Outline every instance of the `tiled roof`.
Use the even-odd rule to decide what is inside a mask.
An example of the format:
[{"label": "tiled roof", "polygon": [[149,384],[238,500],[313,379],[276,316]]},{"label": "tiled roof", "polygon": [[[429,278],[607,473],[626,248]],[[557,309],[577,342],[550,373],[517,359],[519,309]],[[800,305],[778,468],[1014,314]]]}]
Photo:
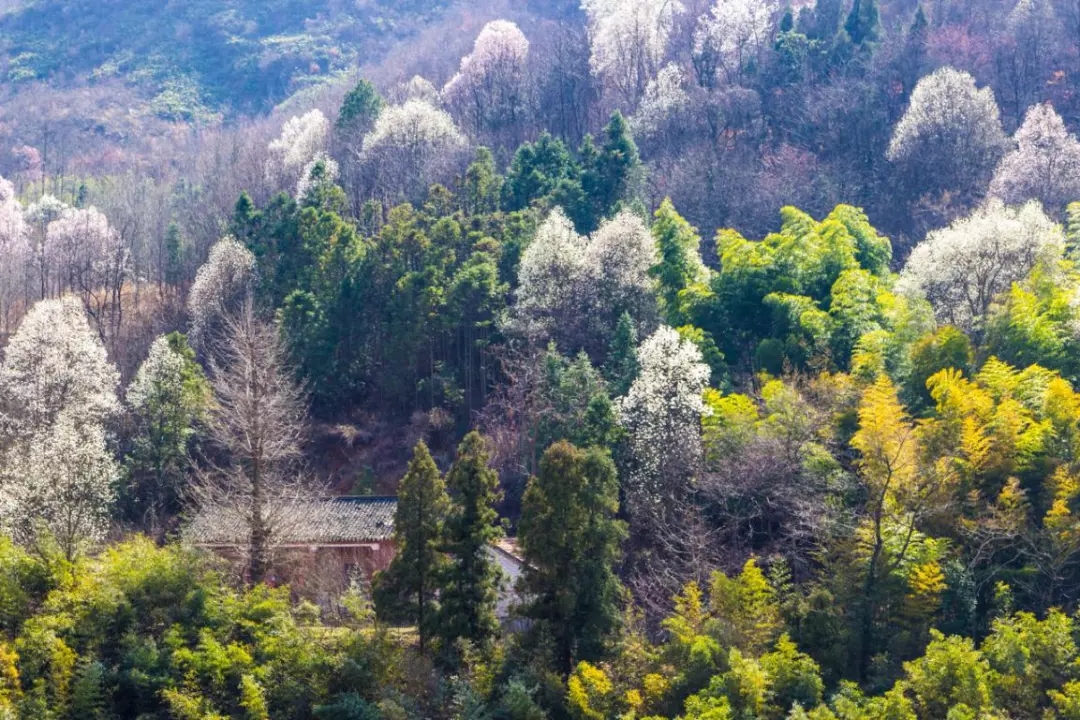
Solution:
[{"label": "tiled roof", "polygon": [[[282,544],[342,544],[388,540],[392,536],[397,497],[340,497],[323,501],[296,504],[280,512],[281,520],[277,523],[279,535],[275,542]],[[198,545],[234,545],[243,543],[246,532],[244,521],[239,514],[222,508],[202,511],[190,522],[185,534],[190,541]]]}]

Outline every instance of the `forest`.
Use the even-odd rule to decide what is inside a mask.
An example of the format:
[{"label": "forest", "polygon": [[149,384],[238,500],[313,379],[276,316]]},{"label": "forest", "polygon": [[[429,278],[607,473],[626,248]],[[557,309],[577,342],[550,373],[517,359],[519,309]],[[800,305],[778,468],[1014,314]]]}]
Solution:
[{"label": "forest", "polygon": [[[179,3],[0,0],[0,720],[1080,720],[1080,33],[1080,0],[478,0],[469,1],[205,0]],[[316,561],[320,542],[354,553],[336,566]],[[371,534],[348,538],[343,517]]]}]

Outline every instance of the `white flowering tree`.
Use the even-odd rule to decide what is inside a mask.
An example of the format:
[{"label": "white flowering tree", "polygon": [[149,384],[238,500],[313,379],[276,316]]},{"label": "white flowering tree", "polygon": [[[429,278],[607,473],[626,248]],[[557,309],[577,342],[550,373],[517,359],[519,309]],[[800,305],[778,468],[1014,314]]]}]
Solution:
[{"label": "white flowering tree", "polygon": [[78,294],[103,339],[111,340],[117,337],[122,316],[122,291],[130,273],[130,253],[119,233],[110,224],[104,213],[93,207],[83,208],[64,207],[56,219],[48,224],[44,255],[52,260],[55,285],[50,293],[56,295],[71,292]]},{"label": "white flowering tree", "polygon": [[655,325],[657,306],[654,281],[648,274],[656,259],[655,243],[643,220],[626,210],[606,222],[590,237],[579,235],[561,209],[556,208],[549,215],[523,253],[519,268],[519,285],[510,328],[536,341],[553,339],[563,353],[575,353],[583,348],[593,354],[604,351],[620,316],[628,311],[640,331],[650,331]]},{"label": "white flowering tree", "polygon": [[100,338],[88,323],[81,303],[73,297],[38,302],[26,315],[8,345],[0,372],[0,454],[0,523],[19,540],[28,544],[56,541],[69,559],[86,543],[101,540],[107,528],[119,470],[107,443],[106,424],[120,410],[116,390],[120,374],[108,360]]},{"label": "white flowering tree", "polygon": [[325,188],[336,184],[340,174],[338,163],[326,153],[319,153],[307,163],[302,172],[296,188],[295,195],[297,202],[303,205],[311,201],[313,196],[319,195],[316,191],[320,188]]},{"label": "white flowering tree", "polygon": [[268,149],[269,153],[266,166],[266,175],[270,181],[286,186],[292,185],[299,179],[304,168],[319,154],[327,150],[330,130],[330,123],[320,110],[316,109],[301,116],[295,116],[286,121],[279,136],[270,142]]},{"label": "white flowering tree", "polygon": [[777,6],[767,0],[718,0],[709,12],[701,17],[694,35],[694,64],[701,84],[709,88],[720,78],[731,84],[742,84],[748,67],[759,65],[764,53],[771,43]]},{"label": "white flowering tree", "polygon": [[515,23],[505,20],[496,20],[486,24],[477,38],[472,52],[462,59],[460,69],[445,86],[442,93],[443,99],[465,126],[478,135],[489,138],[498,143],[519,145],[528,109],[528,92],[526,70],[529,47],[528,40]]},{"label": "white flowering tree", "polygon": [[990,187],[990,193],[1010,204],[1019,204],[1032,199],[1038,200],[1053,213],[1061,213],[1068,203],[1080,199],[1080,141],[1068,132],[1062,119],[1049,104],[1038,104],[1029,109],[1023,123],[1014,135],[1015,148],[1006,155],[998,166]]},{"label": "white flowering tree", "polygon": [[639,143],[643,141],[659,142],[683,130],[686,113],[690,110],[691,100],[685,88],[686,78],[682,69],[677,63],[670,63],[660,70],[656,77],[649,82],[636,112],[631,119],[631,124],[635,138]]},{"label": "white flowering tree", "polygon": [[233,237],[224,237],[211,248],[207,262],[198,270],[188,298],[188,311],[191,319],[190,334],[194,346],[199,349],[205,349],[208,343],[219,329],[223,317],[239,308],[250,296],[254,288],[256,277],[256,259],[249,249]]},{"label": "white flowering tree", "polygon": [[589,239],[578,234],[561,208],[555,208],[540,226],[531,242],[524,251],[519,264],[517,298],[514,315],[515,325],[529,336],[546,336],[556,330],[566,333],[576,334],[580,325],[583,302],[579,292],[586,274],[586,252]]},{"label": "white flowering tree", "polygon": [[1009,208],[998,200],[992,200],[969,216],[955,222],[947,228],[931,232],[924,241],[914,248],[902,272],[899,287],[906,293],[924,297],[931,303],[939,322],[952,324],[966,331],[977,331],[995,298],[1025,276],[1042,260],[1051,261],[1060,257],[1064,249],[1064,237],[1061,228],[1045,214],[1037,201],[1031,201],[1019,208]]},{"label": "white flowering tree", "polygon": [[448,113],[423,100],[408,100],[403,104],[385,108],[376,121],[374,126],[363,142],[362,156],[370,172],[377,178],[376,185],[384,197],[391,200],[416,199],[433,183],[446,178],[464,156],[468,143]]},{"label": "white flowering tree", "polygon": [[977,88],[973,76],[946,66],[921,79],[913,90],[908,108],[894,129],[887,152],[888,159],[903,170],[908,191],[916,196],[926,193],[957,192],[966,195],[978,195],[983,191],[1006,149],[1007,139],[1002,128],[999,110],[990,87]]},{"label": "white flowering tree", "polygon": [[13,183],[0,176],[0,332],[8,333],[15,319],[18,308],[26,303],[29,293],[30,265],[32,258],[28,225],[23,207],[18,201]]},{"label": "white flowering tree", "polygon": [[699,470],[701,459],[701,418],[706,409],[702,398],[711,373],[696,345],[668,326],[661,326],[641,344],[638,350],[639,372],[627,395],[616,401],[617,419],[626,432],[632,470],[626,480],[626,495],[628,508],[637,521],[648,522],[662,517],[666,503],[680,497]]},{"label": "white flowering tree", "polygon": [[643,94],[648,83],[662,65],[675,24],[676,17],[684,9],[677,0],[584,0],[582,6],[587,15],[590,41],[590,66],[594,74],[602,79],[616,91],[628,105],[633,106]]},{"label": "white flowering tree", "polygon": [[657,249],[653,236],[640,217],[624,209],[614,217],[604,222],[592,236],[585,254],[585,274],[582,294],[586,296],[589,316],[593,323],[593,336],[603,339],[611,336],[619,317],[625,312],[633,318],[640,336],[653,330],[658,312],[656,284],[649,271],[657,262]]},{"label": "white flowering tree", "polygon": [[431,81],[419,75],[415,75],[407,81],[396,85],[389,94],[388,98],[393,104],[402,105],[411,100],[422,101],[434,106],[438,105],[440,101],[440,92]]},{"label": "white flowering tree", "polygon": [[55,423],[62,412],[67,411],[84,423],[102,424],[119,410],[116,389],[120,374],[109,361],[99,336],[90,326],[81,303],[72,297],[37,302],[26,315],[5,349],[3,364],[0,368],[0,405],[5,417],[4,430],[9,436],[28,437],[45,431]]}]

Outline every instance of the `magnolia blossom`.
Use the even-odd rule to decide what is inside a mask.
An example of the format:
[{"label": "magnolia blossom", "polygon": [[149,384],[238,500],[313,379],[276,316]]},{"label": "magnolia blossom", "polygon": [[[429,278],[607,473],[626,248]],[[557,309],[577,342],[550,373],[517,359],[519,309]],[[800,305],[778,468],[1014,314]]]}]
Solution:
[{"label": "magnolia blossom", "polygon": [[7,331],[10,323],[13,319],[15,306],[27,297],[29,272],[33,255],[30,244],[29,227],[25,217],[24,209],[17,199],[14,185],[0,176],[0,329]]},{"label": "magnolia blossom", "polygon": [[663,133],[672,121],[677,122],[679,117],[690,107],[690,98],[685,89],[686,78],[681,68],[675,63],[669,63],[647,85],[641,103],[631,121],[635,136],[645,138]]},{"label": "magnolia blossom", "polygon": [[129,268],[129,253],[119,233],[112,227],[104,214],[94,207],[84,208],[64,207],[58,218],[49,223],[46,237],[44,255],[51,259],[56,270],[57,292],[72,290],[95,292],[121,284],[127,275]]},{"label": "magnolia blossom", "polygon": [[707,411],[702,397],[711,373],[697,346],[670,327],[660,326],[638,349],[639,373],[626,396],[616,401],[617,419],[626,431],[633,467],[627,481],[627,498],[630,509],[641,517],[652,516],[665,502],[678,495],[693,478],[701,459],[701,417]]},{"label": "magnolia blossom", "polygon": [[440,100],[440,95],[438,90],[432,82],[419,75],[415,75],[409,81],[402,83],[393,88],[389,94],[389,99],[394,103],[400,105],[412,100],[422,101],[437,107]]},{"label": "magnolia blossom", "polygon": [[387,107],[378,117],[371,132],[364,138],[362,156],[388,195],[412,197],[426,190],[431,183],[444,178],[455,165],[459,154],[467,148],[467,141],[448,113],[423,100],[408,100],[402,105]]},{"label": "magnolia blossom", "polygon": [[738,83],[749,63],[759,61],[771,38],[774,18],[777,8],[775,4],[766,0],[717,0],[716,4],[700,20],[694,36],[694,52],[703,74],[703,81],[711,81],[711,76],[720,70],[729,83]]},{"label": "magnolia blossom", "polygon": [[1003,158],[996,171],[989,192],[1010,204],[1017,204],[1035,198],[1054,211],[1060,211],[1069,202],[1080,199],[1080,142],[1066,130],[1063,120],[1049,104],[1039,104],[1029,109],[1023,123],[1013,137],[1016,147]]},{"label": "magnolia blossom", "polygon": [[989,87],[977,88],[973,76],[946,66],[920,80],[912,92],[908,109],[895,127],[887,152],[888,160],[910,167],[916,182],[932,188],[967,191],[983,187],[1004,152],[1006,141],[993,91]]},{"label": "magnolia blossom", "polygon": [[518,116],[524,112],[525,94],[525,76],[529,42],[516,24],[505,20],[498,20],[486,24],[475,42],[473,52],[461,60],[460,69],[443,89],[442,97],[459,118],[464,118],[476,131],[497,130],[504,126],[517,124]]},{"label": "magnolia blossom", "polygon": [[331,124],[320,110],[315,109],[302,116],[291,118],[284,124],[280,136],[271,142],[268,147],[267,175],[272,179],[284,179],[297,177],[301,170],[318,154],[326,150]]},{"label": "magnolia blossom", "polygon": [[586,273],[586,251],[588,240],[575,231],[572,223],[561,208],[555,208],[537,230],[535,237],[522,254],[518,277],[519,281],[517,310],[522,314],[534,316],[535,320],[544,324],[562,314],[573,310],[572,306],[576,300],[576,290]]},{"label": "magnolia blossom", "polygon": [[8,417],[7,430],[18,437],[26,437],[48,430],[65,411],[83,423],[103,423],[120,409],[116,391],[120,374],[109,361],[99,335],[90,327],[82,304],[72,296],[59,299],[40,301],[28,312],[6,347],[3,364],[0,368],[0,411]]},{"label": "magnolia blossom", "polygon": [[638,320],[656,309],[655,283],[649,271],[657,262],[657,249],[654,239],[642,219],[630,211],[624,210],[611,219],[604,222],[592,236],[585,254],[586,277],[594,311],[598,315],[614,315],[613,321],[625,311]]},{"label": "magnolia blossom", "polygon": [[100,424],[80,418],[73,409],[65,409],[53,424],[32,437],[16,442],[5,455],[0,473],[0,524],[20,542],[30,545],[46,536],[58,544],[70,561],[84,544],[103,541],[109,526],[111,508],[115,500],[120,473],[119,467],[108,446],[104,429]]},{"label": "magnolia blossom", "polygon": [[191,337],[195,345],[205,347],[212,333],[216,331],[222,317],[239,306],[249,295],[254,286],[256,271],[256,260],[251,251],[233,237],[225,237],[211,248],[207,262],[198,270],[188,298],[188,310],[191,317]]},{"label": "magnolia blossom", "polygon": [[139,414],[147,408],[158,403],[162,394],[173,395],[181,394],[185,377],[186,359],[170,347],[168,337],[160,336],[151,344],[146,360],[141,364],[126,392],[126,402]]},{"label": "magnolia blossom", "polygon": [[590,65],[593,73],[609,81],[627,100],[634,101],[641,96],[647,83],[663,60],[674,26],[676,17],[684,8],[677,0],[584,0],[582,6],[588,17],[591,50]]},{"label": "magnolia blossom", "polygon": [[955,325],[966,331],[977,330],[994,299],[1028,274],[1038,262],[1060,258],[1065,247],[1062,229],[1046,216],[1038,202],[1032,201],[1019,208],[1008,208],[997,200],[992,200],[968,217],[957,221],[947,228],[932,232],[912,252],[901,274],[899,289],[911,295],[921,296],[929,300],[939,321]]}]

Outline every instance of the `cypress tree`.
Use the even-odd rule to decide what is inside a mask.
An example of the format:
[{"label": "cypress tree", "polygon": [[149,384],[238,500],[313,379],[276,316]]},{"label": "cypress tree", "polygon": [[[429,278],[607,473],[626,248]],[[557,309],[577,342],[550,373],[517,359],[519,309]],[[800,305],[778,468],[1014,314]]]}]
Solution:
[{"label": "cypress tree", "polygon": [[453,653],[457,640],[465,640],[483,648],[498,633],[498,621],[495,614],[501,571],[487,546],[501,535],[495,504],[501,499],[497,472],[488,466],[489,455],[483,438],[477,431],[467,434],[458,448],[458,457],[447,475],[447,486],[452,494],[451,508],[445,524],[442,548],[450,556],[441,584],[438,630],[445,653]]},{"label": "cypress tree", "polygon": [[601,147],[597,150],[588,137],[583,144],[580,155],[583,172],[582,185],[592,210],[589,226],[578,230],[591,232],[598,226],[601,219],[611,214],[619,201],[629,199],[634,193],[636,179],[640,172],[640,158],[627,121],[617,110],[603,130]]},{"label": "cypress tree", "polygon": [[350,132],[359,133],[366,132],[378,117],[384,105],[383,99],[370,81],[362,79],[344,98],[335,127],[340,132]]},{"label": "cypress tree", "polygon": [[638,373],[639,368],[637,354],[638,336],[632,319],[628,312],[624,312],[619,319],[610,345],[604,370],[605,377],[611,388],[611,394],[616,397],[625,395],[628,391]]},{"label": "cypress tree", "polygon": [[879,29],[879,13],[876,0],[855,0],[845,23],[845,30],[852,41],[858,45],[873,42],[877,40]]},{"label": "cypress tree", "polygon": [[399,486],[393,537],[397,552],[389,567],[375,576],[373,594],[377,615],[386,620],[415,623],[418,628],[420,649],[422,653],[436,621],[438,582],[447,564],[440,548],[449,502],[443,479],[426,445],[421,441],[416,446],[407,471]]},{"label": "cypress tree", "polygon": [[535,621],[534,630],[553,649],[554,670],[566,677],[577,662],[601,660],[608,652],[611,635],[619,628],[622,587],[613,569],[620,556],[620,545],[626,534],[624,524],[617,519],[619,486],[615,467],[608,450],[593,447],[583,451],[562,440],[549,448],[542,457],[539,474],[530,480],[523,499],[518,538],[527,560],[523,577],[524,591],[531,600],[524,613]]}]

